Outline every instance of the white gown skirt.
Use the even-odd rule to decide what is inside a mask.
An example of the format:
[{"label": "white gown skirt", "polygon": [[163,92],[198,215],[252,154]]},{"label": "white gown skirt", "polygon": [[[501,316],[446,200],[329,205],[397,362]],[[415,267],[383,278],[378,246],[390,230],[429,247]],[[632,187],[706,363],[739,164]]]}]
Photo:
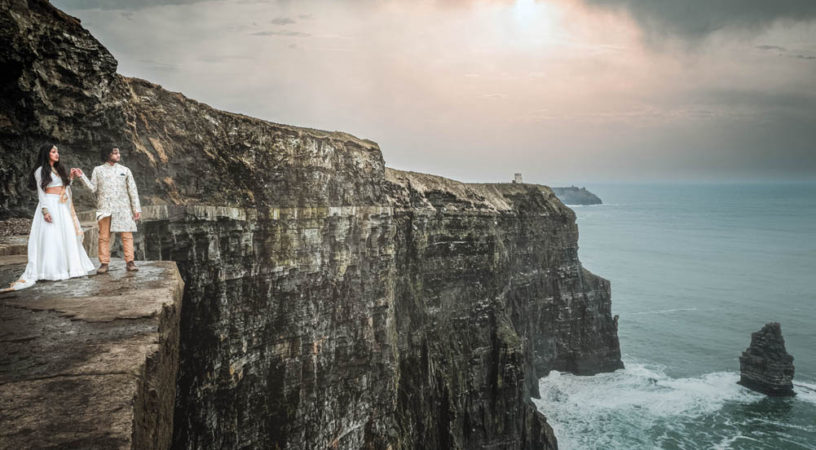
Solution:
[{"label": "white gown skirt", "polygon": [[[19,290],[32,286],[37,280],[60,280],[87,275],[95,266],[89,258],[82,244],[83,235],[77,236],[68,201],[62,204],[59,200],[60,196],[55,194],[45,194],[45,200],[39,204],[33,218],[28,243],[28,260],[25,272],[20,278],[25,281],[14,286],[14,290]],[[51,214],[52,222],[46,222],[41,211],[45,206]]]}]

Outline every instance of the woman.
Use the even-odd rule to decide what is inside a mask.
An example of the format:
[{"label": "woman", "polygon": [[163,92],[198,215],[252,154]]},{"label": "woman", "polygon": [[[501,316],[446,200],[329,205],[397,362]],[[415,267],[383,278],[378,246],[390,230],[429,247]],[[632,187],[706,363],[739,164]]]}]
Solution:
[{"label": "woman", "polygon": [[29,187],[38,191],[39,203],[35,211],[28,242],[28,263],[22,276],[3,291],[19,290],[31,287],[37,280],[61,280],[85,275],[94,268],[82,245],[83,233],[72,204],[70,184],[76,172],[72,169],[70,178],[61,164],[57,147],[51,144],[41,146],[35,167],[30,176]]}]

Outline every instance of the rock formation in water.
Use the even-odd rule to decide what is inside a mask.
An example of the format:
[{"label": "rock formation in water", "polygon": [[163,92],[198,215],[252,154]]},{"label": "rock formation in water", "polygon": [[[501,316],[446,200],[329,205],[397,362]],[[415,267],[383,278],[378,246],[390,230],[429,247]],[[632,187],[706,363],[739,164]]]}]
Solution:
[{"label": "rock formation in water", "polygon": [[794,373],[793,356],[787,353],[779,322],[767,323],[760,331],[752,333],[750,346],[743,352],[739,359],[741,376],[739,384],[770,396],[794,396],[793,382]]},{"label": "rock formation in water", "polygon": [[[609,282],[586,271],[578,261],[575,216],[548,188],[521,184],[466,184],[439,177],[386,168],[377,143],[350,135],[278,124],[217,110],[145,81],[116,74],[116,61],[78,22],[43,1],[2,0],[2,77],[0,108],[0,203],[6,216],[30,215],[37,198],[23,188],[38,142],[55,139],[69,165],[91,169],[100,146],[118,145],[141,190],[146,218],[137,237],[137,258],[176,260],[184,285],[173,448],[556,448],[551,428],[529,399],[537,394],[537,379],[554,369],[586,375],[621,368],[616,321],[612,319]],[[79,208],[91,205],[88,191],[78,188]]]},{"label": "rock formation in water", "polygon": [[568,187],[553,187],[552,190],[559,199],[564,203],[568,205],[590,205],[603,204],[600,198],[588,190],[584,187],[579,188],[575,186]]}]

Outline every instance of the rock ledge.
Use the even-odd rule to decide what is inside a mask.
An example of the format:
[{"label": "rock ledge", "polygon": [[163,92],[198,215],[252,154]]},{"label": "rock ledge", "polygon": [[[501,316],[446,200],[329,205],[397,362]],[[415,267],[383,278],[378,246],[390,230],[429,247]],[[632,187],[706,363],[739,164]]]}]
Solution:
[{"label": "rock ledge", "polygon": [[[113,260],[110,274],[52,282],[42,282],[27,290],[0,295],[0,448],[168,448],[172,438],[175,383],[178,363],[179,317],[184,284],[174,262],[139,262],[140,272],[131,273],[124,271],[124,262]],[[22,271],[24,264],[8,269],[14,272]]]}]

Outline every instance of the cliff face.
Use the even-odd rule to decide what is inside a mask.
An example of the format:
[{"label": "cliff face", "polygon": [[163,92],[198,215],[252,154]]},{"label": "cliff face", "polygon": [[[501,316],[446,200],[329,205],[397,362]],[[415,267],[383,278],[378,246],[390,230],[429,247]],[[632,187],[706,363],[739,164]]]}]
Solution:
[{"label": "cliff face", "polygon": [[[550,193],[528,185],[504,184],[465,184],[434,176],[387,169],[388,193],[397,225],[396,245],[395,314],[400,365],[399,414],[405,429],[412,429],[410,443],[434,442],[436,448],[526,448],[533,442],[555,443],[550,431],[529,401],[530,394],[537,396],[537,379],[553,368],[587,374],[621,368],[615,321],[611,320],[608,283],[583,270],[577,258],[575,215]],[[538,427],[545,431],[540,440],[536,436]]]},{"label": "cliff face", "polygon": [[[110,55],[75,21],[42,2],[17,2],[2,11],[4,51],[1,62],[19,64],[18,76],[4,78],[2,89],[12,94],[0,110],[4,185],[0,187],[5,215],[30,213],[36,200],[21,188],[32,161],[20,157],[42,139],[56,139],[68,164],[90,169],[100,146],[119,145],[140,186],[146,218],[137,237],[137,258],[175,260],[186,285],[183,300],[174,436],[174,448],[284,447],[289,448],[556,448],[555,436],[528,398],[537,394],[537,378],[553,368],[587,374],[621,367],[615,322],[610,313],[609,283],[585,271],[578,262],[576,217],[549,190],[527,185],[476,185],[386,168],[377,144],[345,134],[281,125],[216,110],[147,82],[115,75],[115,61],[101,65]],[[96,91],[61,89],[57,82],[65,71],[102,83]],[[39,48],[55,47],[47,63]],[[90,196],[83,192],[80,201],[89,206]],[[54,99],[66,107],[52,111]]]},{"label": "cliff face", "polygon": [[270,208],[262,214],[250,209],[202,207],[153,207],[145,210],[149,218],[137,245],[142,258],[176,260],[187,283],[182,329],[181,365],[175,434],[177,448],[227,447],[251,445],[305,448],[338,447],[451,448],[555,448],[555,440],[545,420],[528,401],[536,393],[537,377],[554,368],[587,374],[621,367],[614,320],[610,317],[608,283],[582,269],[577,259],[576,226],[571,211],[536,187],[523,185],[469,185],[437,177],[385,169],[386,206],[294,208]]}]

